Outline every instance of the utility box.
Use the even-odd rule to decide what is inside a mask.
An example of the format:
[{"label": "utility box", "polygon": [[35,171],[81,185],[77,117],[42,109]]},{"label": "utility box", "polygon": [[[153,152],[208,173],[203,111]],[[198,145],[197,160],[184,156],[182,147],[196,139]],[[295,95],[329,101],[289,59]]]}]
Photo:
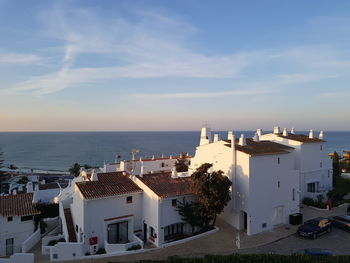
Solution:
[{"label": "utility box", "polygon": [[292,225],[298,225],[302,224],[303,220],[303,215],[300,213],[295,213],[290,215],[289,216],[289,223]]}]

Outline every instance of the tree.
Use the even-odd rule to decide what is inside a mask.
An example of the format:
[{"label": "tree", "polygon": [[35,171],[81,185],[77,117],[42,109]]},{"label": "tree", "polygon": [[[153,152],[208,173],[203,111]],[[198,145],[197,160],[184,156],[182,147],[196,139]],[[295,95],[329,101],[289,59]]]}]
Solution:
[{"label": "tree", "polygon": [[3,183],[4,177],[8,174],[2,169],[5,168],[3,156],[3,152],[1,151],[1,147],[0,149],[0,193],[4,192],[3,191]]},{"label": "tree", "polygon": [[180,158],[176,160],[175,167],[177,172],[187,172],[188,170],[189,165],[189,161],[185,158]]},{"label": "tree", "polygon": [[20,178],[21,179],[16,182],[19,184],[26,184],[30,181],[29,180],[27,176],[23,176]]},{"label": "tree", "polygon": [[204,223],[203,222],[204,227],[208,227],[211,221],[214,227],[216,221],[217,215],[221,213],[226,205],[231,200],[230,191],[230,187],[232,186],[232,182],[227,178],[221,170],[211,172],[207,171],[212,167],[212,164],[206,163],[198,168],[191,176],[193,181],[192,192],[196,195],[197,201],[201,210],[201,215],[203,219]]},{"label": "tree", "polygon": [[335,150],[332,157],[333,174],[333,182],[335,177],[340,176],[340,157],[339,155]]},{"label": "tree", "polygon": [[80,175],[80,171],[81,167],[80,164],[76,163],[69,169],[69,172],[76,177]]},{"label": "tree", "polygon": [[178,201],[177,204],[177,210],[182,220],[186,222],[190,225],[192,229],[192,233],[194,232],[194,228],[197,226],[202,228],[203,226],[203,221],[201,216],[201,212],[200,205],[196,202],[187,202],[185,198],[184,197],[183,202]]}]

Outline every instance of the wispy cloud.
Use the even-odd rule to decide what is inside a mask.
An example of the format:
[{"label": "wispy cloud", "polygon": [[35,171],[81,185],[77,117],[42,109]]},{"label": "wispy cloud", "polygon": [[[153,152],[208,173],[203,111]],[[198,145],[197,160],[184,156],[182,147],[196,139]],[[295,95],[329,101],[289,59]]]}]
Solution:
[{"label": "wispy cloud", "polygon": [[0,64],[20,64],[24,65],[33,64],[41,64],[44,60],[41,56],[33,54],[28,54],[10,53],[0,53]]}]

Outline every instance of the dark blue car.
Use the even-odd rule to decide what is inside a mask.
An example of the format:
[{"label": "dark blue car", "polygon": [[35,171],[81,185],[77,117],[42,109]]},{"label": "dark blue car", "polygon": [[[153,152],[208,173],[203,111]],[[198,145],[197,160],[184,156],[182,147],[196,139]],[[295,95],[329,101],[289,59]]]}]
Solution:
[{"label": "dark blue car", "polygon": [[298,228],[297,233],[297,234],[301,236],[310,238],[315,239],[320,235],[322,234],[331,232],[332,223],[326,218],[319,217],[311,220],[306,221],[305,223]]},{"label": "dark blue car", "polygon": [[303,249],[298,251],[293,254],[298,255],[302,255],[319,256],[333,256],[333,254],[330,250],[315,248],[309,248],[307,249]]}]

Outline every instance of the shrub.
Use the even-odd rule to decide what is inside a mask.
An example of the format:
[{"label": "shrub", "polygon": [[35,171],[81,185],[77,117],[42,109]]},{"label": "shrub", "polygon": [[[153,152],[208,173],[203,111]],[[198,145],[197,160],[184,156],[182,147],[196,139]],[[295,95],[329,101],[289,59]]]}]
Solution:
[{"label": "shrub", "polygon": [[57,244],[59,242],[56,240],[50,240],[48,244],[48,246],[53,246]]},{"label": "shrub", "polygon": [[98,249],[99,250],[95,253],[98,254],[105,254],[106,252],[107,251],[103,248],[102,248]]},{"label": "shrub", "polygon": [[310,206],[314,206],[315,205],[315,201],[311,198],[305,197],[302,202],[304,205]]},{"label": "shrub", "polygon": [[134,245],[132,246],[127,249],[128,251],[141,249],[141,245]]},{"label": "shrub", "polygon": [[65,238],[61,238],[56,241],[58,242],[66,242]]}]

